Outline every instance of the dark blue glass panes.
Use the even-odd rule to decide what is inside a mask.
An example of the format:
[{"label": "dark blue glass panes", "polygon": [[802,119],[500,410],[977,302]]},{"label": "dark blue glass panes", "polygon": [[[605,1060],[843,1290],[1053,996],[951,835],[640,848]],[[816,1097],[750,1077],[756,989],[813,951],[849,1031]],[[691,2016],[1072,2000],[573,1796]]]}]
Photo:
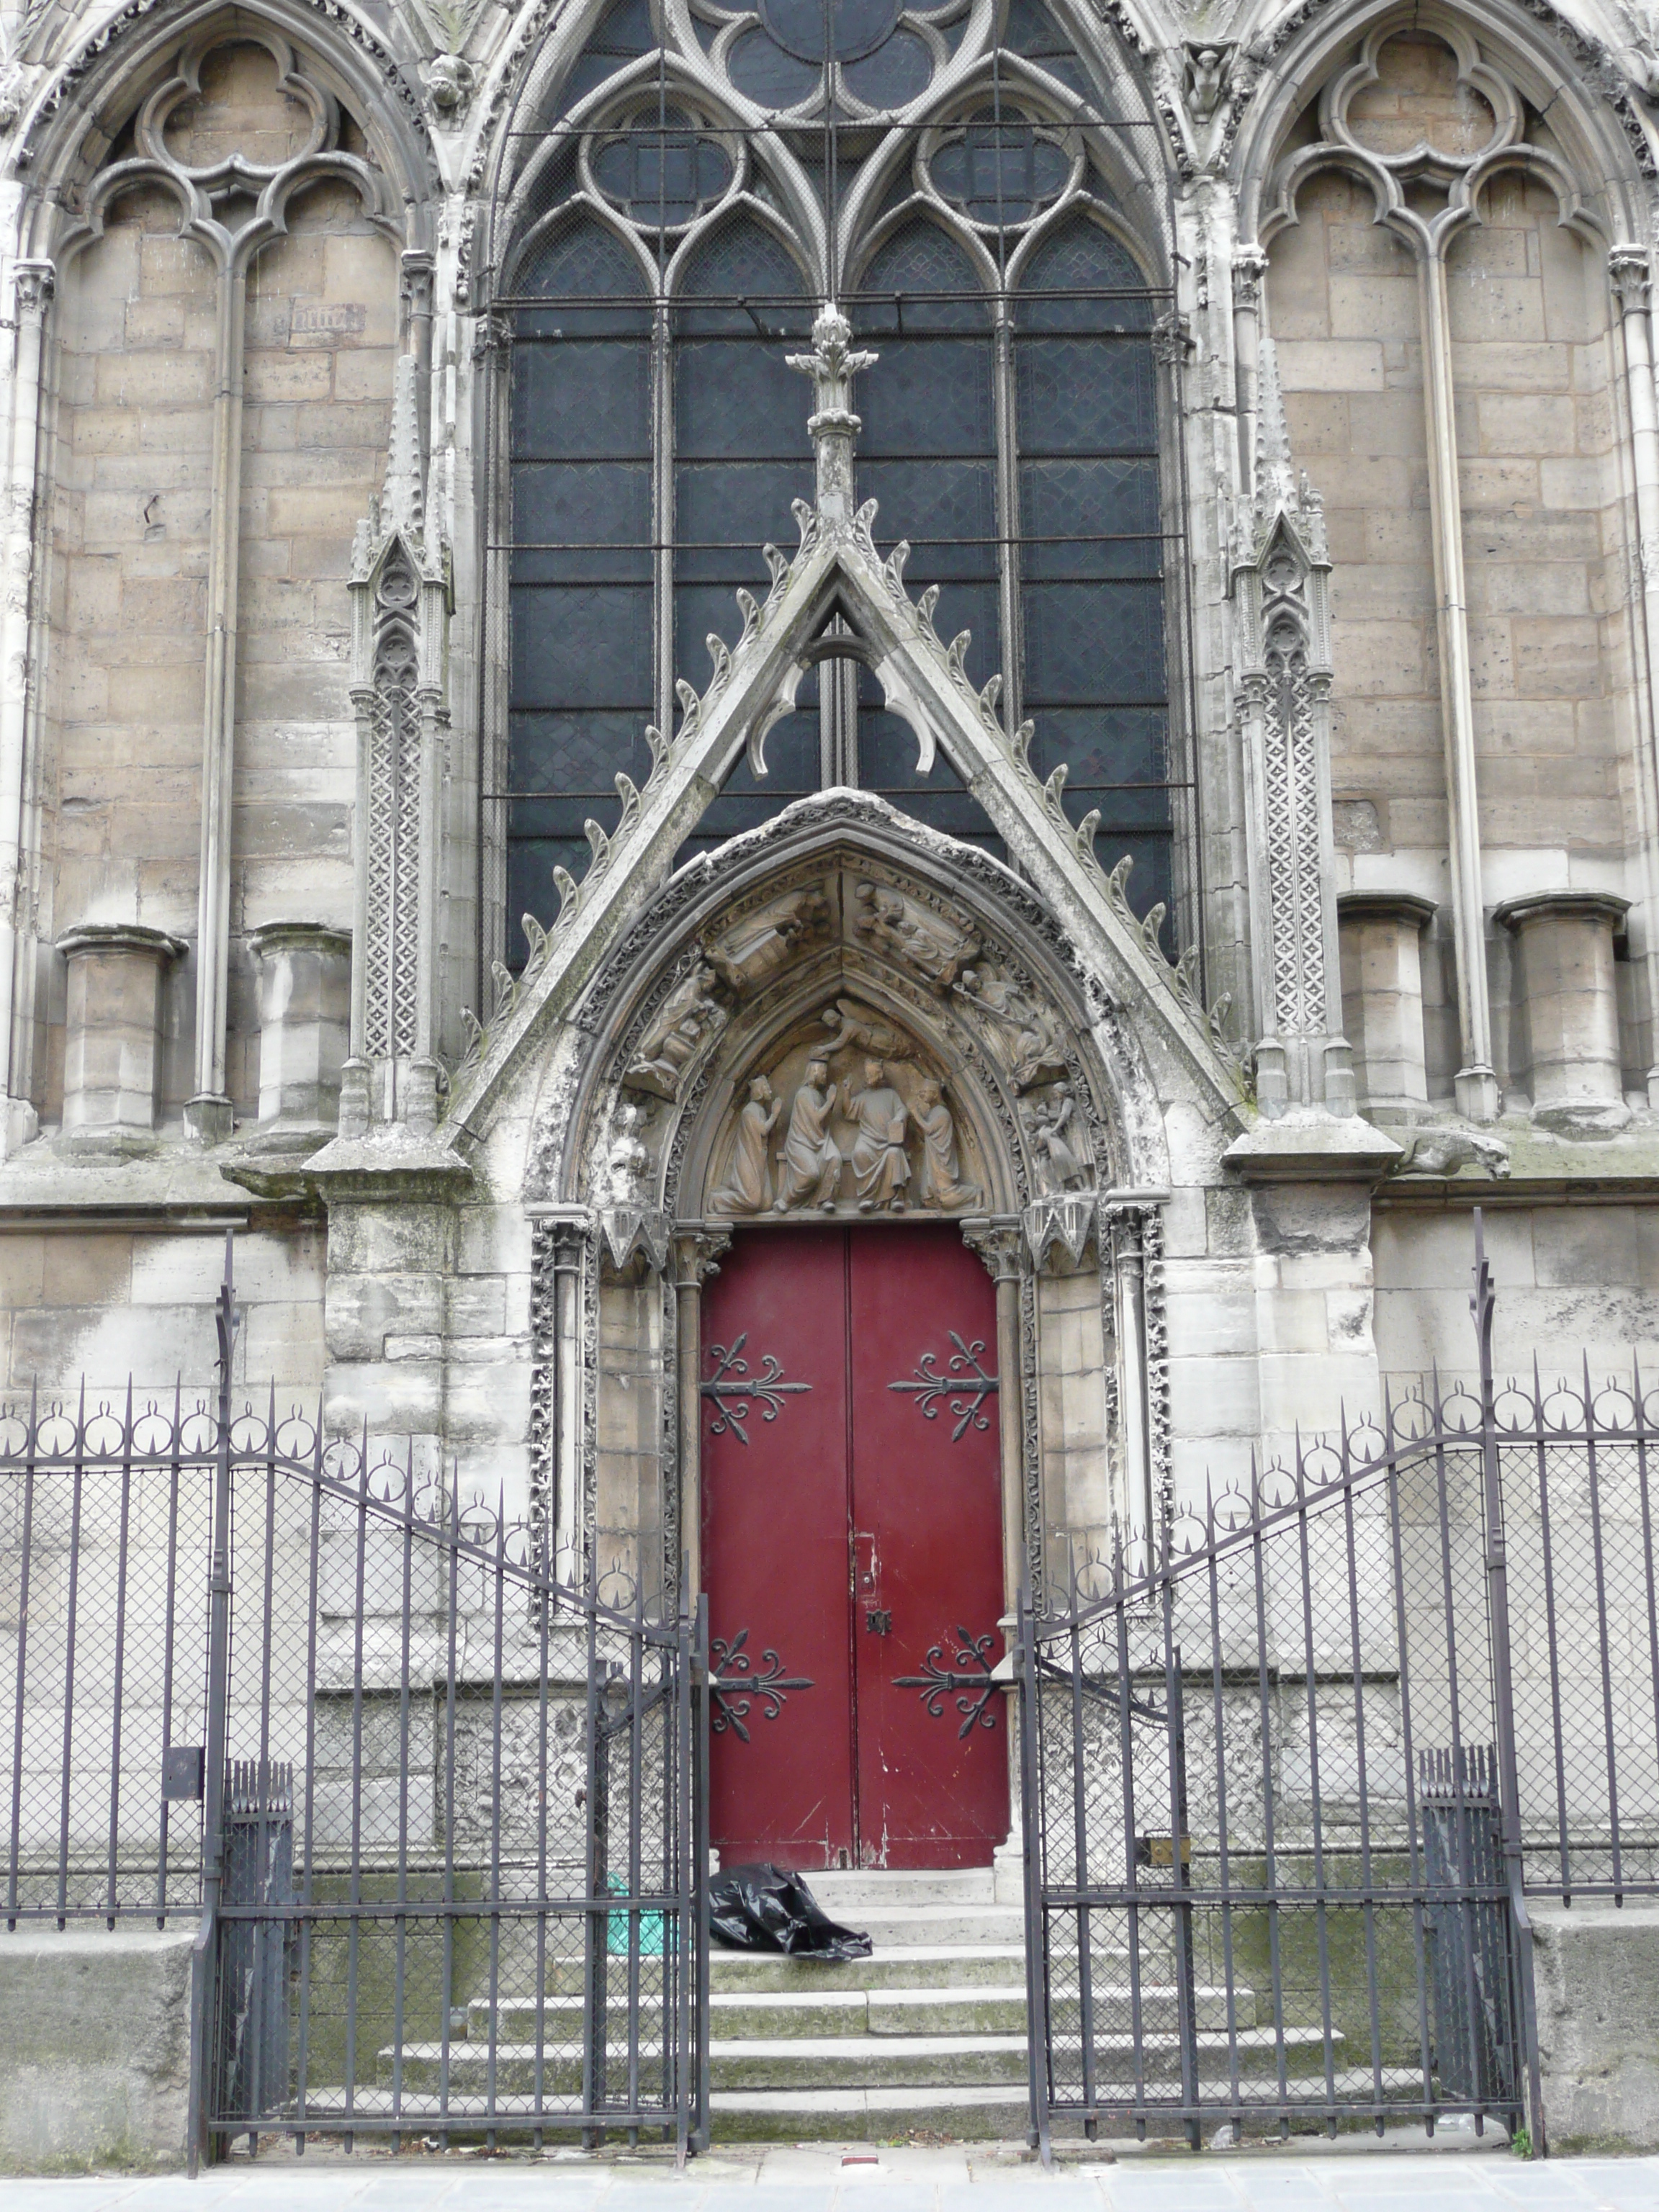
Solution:
[{"label": "dark blue glass panes", "polygon": [[922,40],[909,31],[899,31],[868,57],[844,64],[841,81],[850,96],[872,109],[890,110],[905,106],[925,92],[933,76],[933,53]]},{"label": "dark blue glass panes", "polygon": [[981,117],[934,153],[929,165],[938,191],[977,222],[989,225],[1019,224],[1028,221],[1060,192],[1071,172],[1072,162],[1062,149],[1024,121]]},{"label": "dark blue glass panes", "polygon": [[[751,220],[726,224],[697,246],[674,316],[675,520],[674,669],[702,690],[712,673],[705,641],[711,632],[732,645],[742,630],[734,590],[742,584],[763,601],[770,581],[760,548],[770,540],[792,551],[798,539],[790,502],[811,496],[813,469],[805,424],[811,404],[810,382],[787,368],[783,356],[804,340],[811,309],[798,264],[774,236]],[[757,778],[741,758],[679,856],[682,860],[758,824],[819,783],[820,745],[817,679],[810,674],[800,685],[797,711],[773,727],[765,747],[768,774]]]},{"label": "dark blue glass panes", "polygon": [[562,793],[578,799],[612,800],[615,797],[614,777],[621,770],[641,787],[652,770],[649,750],[644,734],[648,712],[629,711],[569,713],[519,710],[511,714],[509,726],[514,796],[522,799]]},{"label": "dark blue glass panes", "polygon": [[1157,385],[1148,331],[1155,304],[1145,295],[1145,279],[1121,243],[1092,221],[1075,220],[1042,243],[1024,269],[1016,304],[1015,408],[1019,453],[1024,707],[1036,724],[1031,763],[1044,778],[1063,760],[1069,768],[1065,804],[1073,821],[1098,810],[1097,852],[1109,868],[1127,850],[1137,860],[1132,892],[1139,912],[1169,896],[1170,847],[1161,501],[1158,465]]},{"label": "dark blue glass panes", "polygon": [[1040,242],[1020,272],[1018,322],[1020,328],[1059,331],[1149,330],[1155,318],[1154,302],[1146,296],[1147,279],[1124,246],[1094,221],[1079,217]]},{"label": "dark blue glass panes", "polygon": [[727,71],[735,88],[758,105],[771,109],[792,108],[810,98],[818,88],[822,72],[818,66],[795,59],[781,50],[763,29],[753,29],[737,38],[728,55]]},{"label": "dark blue glass panes", "polygon": [[1156,386],[1150,341],[1139,337],[1105,336],[1046,337],[1019,331],[1014,343],[1017,393],[1022,453],[1106,452],[1155,453],[1157,447]]},{"label": "dark blue glass panes", "polygon": [[[648,290],[646,274],[635,252],[622,240],[592,221],[571,226],[568,222],[531,245],[512,274],[513,295],[574,301],[633,298],[645,301]],[[564,307],[555,320],[558,334],[648,331],[648,308]]]},{"label": "dark blue glass panes", "polygon": [[1073,46],[1041,0],[1010,0],[1002,43],[1009,49],[1036,62],[1045,73],[1075,92],[1084,100],[1092,102],[1096,96],[1092,83]]},{"label": "dark blue glass panes", "polygon": [[[1106,706],[1079,709],[1053,708],[1044,713],[1035,731],[1030,750],[1030,763],[1042,781],[1063,761],[1068,766],[1068,785],[1094,789],[1115,787],[1152,789],[1160,809],[1166,805],[1162,787],[1170,778],[1167,712],[1163,707]],[[1132,817],[1114,801],[1111,817],[1128,822]],[[1132,817],[1139,827],[1146,818],[1136,813]]]},{"label": "dark blue glass panes", "polygon": [[513,471],[514,549],[510,567],[513,584],[652,580],[650,463],[635,464],[603,463],[518,464]]},{"label": "dark blue glass panes", "polygon": [[641,118],[623,135],[599,146],[592,157],[592,174],[601,191],[641,225],[662,228],[684,225],[722,197],[732,178],[730,157],[716,140],[696,133],[686,118],[669,109],[662,118]]},{"label": "dark blue glass panes", "polygon": [[1162,573],[1158,472],[1155,460],[1076,457],[1023,462],[1020,471],[1021,507],[1024,537],[1022,569],[1028,579],[1150,577]]},{"label": "dark blue glass panes", "polygon": [[1074,584],[1027,585],[1023,594],[1027,702],[1031,707],[1107,701],[1158,702],[1164,698],[1163,593],[1158,582],[1107,585]]},{"label": "dark blue glass panes", "polygon": [[[525,957],[518,916],[527,908],[545,921],[557,910],[551,872],[556,861],[580,878],[590,858],[580,825],[589,814],[610,828],[618,811],[613,777],[622,769],[642,781],[650,764],[641,734],[653,704],[649,304],[640,263],[620,240],[592,222],[547,235],[526,256],[519,281],[548,306],[520,310],[513,362],[511,674],[507,781],[509,955],[516,964]],[[607,299],[637,299],[638,305],[606,307]]]},{"label": "dark blue glass panes", "polygon": [[564,82],[553,115],[569,113],[591,92],[632,59],[653,49],[657,42],[648,0],[620,0],[605,16],[594,35]]},{"label": "dark blue glass panes", "polygon": [[780,46],[799,59],[817,62],[826,58],[848,62],[872,52],[891,36],[898,22],[902,0],[758,0],[763,23]]},{"label": "dark blue glass panes", "polygon": [[513,359],[512,445],[515,459],[615,458],[649,453],[649,352],[638,339],[595,340],[587,338],[534,337],[515,343]]},{"label": "dark blue glass panes", "polygon": [[650,587],[564,585],[550,586],[520,585],[514,589],[513,610],[512,699],[514,708],[611,708],[636,707],[648,720],[653,694]]}]

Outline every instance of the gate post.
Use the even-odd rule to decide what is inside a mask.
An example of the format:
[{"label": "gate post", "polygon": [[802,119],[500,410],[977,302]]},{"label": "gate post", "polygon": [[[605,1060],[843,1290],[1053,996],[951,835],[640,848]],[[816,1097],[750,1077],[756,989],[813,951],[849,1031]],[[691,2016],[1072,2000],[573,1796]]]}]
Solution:
[{"label": "gate post", "polygon": [[236,1326],[234,1286],[234,1231],[227,1231],[225,1271],[215,1313],[219,1349],[213,1528],[210,1579],[210,1611],[203,1821],[203,1915],[192,1948],[188,2168],[193,2178],[203,2161],[212,2162],[213,2147],[210,2125],[213,2104],[215,2045],[213,2028],[217,2009],[217,1920],[223,1865],[223,1818],[229,1653],[232,1358]]},{"label": "gate post", "polygon": [[1471,1300],[1479,1354],[1487,1606],[1493,1682],[1493,1717],[1498,1767],[1501,1832],[1515,1941],[1512,1951],[1513,2010],[1519,2025],[1526,2081],[1526,2111],[1534,2154],[1547,2156],[1546,2125],[1542,2106],[1532,1930],[1526,1901],[1518,1796],[1518,1761],[1516,1741],[1505,1547],[1492,1346],[1496,1293],[1484,1245],[1483,1210],[1473,1210],[1475,1245],[1474,1286]]},{"label": "gate post", "polygon": [[1040,1767],[1037,1743],[1038,1688],[1034,1615],[1029,1584],[1022,1583],[1017,1601],[1018,1644],[1016,1663],[1021,1690],[1019,1709],[1022,1827],[1024,1854],[1025,1948],[1028,2012],[1029,2146],[1038,2150],[1043,2166],[1052,2166],[1047,2074],[1049,2046],[1047,1961],[1043,1912]]}]

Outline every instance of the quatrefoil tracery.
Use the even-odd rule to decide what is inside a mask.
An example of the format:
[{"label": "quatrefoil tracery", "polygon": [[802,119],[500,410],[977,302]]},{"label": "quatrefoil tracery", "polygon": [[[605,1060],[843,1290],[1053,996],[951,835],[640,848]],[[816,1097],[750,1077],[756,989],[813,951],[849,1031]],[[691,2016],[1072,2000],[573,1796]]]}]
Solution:
[{"label": "quatrefoil tracery", "polygon": [[[1280,161],[1260,228],[1262,242],[1297,219],[1297,202],[1303,185],[1317,173],[1339,169],[1369,188],[1376,203],[1376,219],[1419,252],[1443,253],[1455,234],[1482,221],[1480,203],[1486,185],[1500,173],[1516,173],[1541,183],[1554,194],[1562,225],[1600,233],[1570,167],[1551,150],[1527,141],[1527,106],[1513,81],[1484,53],[1467,27],[1448,14],[1415,8],[1394,13],[1370,27],[1356,60],[1329,80],[1319,96],[1320,139]],[[1420,132],[1407,146],[1378,144],[1379,127],[1353,112],[1361,94],[1383,81],[1380,58],[1388,44],[1408,33],[1438,40],[1455,61],[1457,89],[1474,94],[1489,112],[1492,123],[1483,144],[1460,149]],[[1407,189],[1425,183],[1445,192],[1444,204],[1431,214],[1411,204]]]},{"label": "quatrefoil tracery", "polygon": [[[180,46],[170,76],[146,97],[134,120],[134,142],[140,151],[100,171],[87,190],[82,218],[64,243],[72,249],[103,234],[110,210],[122,197],[147,186],[158,187],[175,199],[180,208],[179,234],[200,244],[221,267],[246,268],[262,246],[286,232],[288,205],[296,193],[330,178],[355,191],[367,216],[395,238],[400,234],[391,214],[385,180],[368,161],[340,148],[341,109],[332,94],[306,74],[295,49],[270,27],[248,22],[204,32]],[[240,149],[210,162],[191,162],[168,138],[169,127],[190,103],[204,99],[201,69],[213,53],[238,46],[258,46],[276,67],[276,92],[303,110],[309,120],[303,143],[276,162],[254,162]]]}]

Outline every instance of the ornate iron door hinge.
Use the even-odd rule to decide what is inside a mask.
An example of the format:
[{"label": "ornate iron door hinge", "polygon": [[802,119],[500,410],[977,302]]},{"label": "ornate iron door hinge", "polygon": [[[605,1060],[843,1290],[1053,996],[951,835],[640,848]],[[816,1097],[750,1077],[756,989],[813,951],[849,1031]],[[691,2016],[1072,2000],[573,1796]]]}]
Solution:
[{"label": "ornate iron door hinge", "polygon": [[975,1638],[959,1626],[955,1633],[954,1664],[946,1662],[953,1640],[948,1636],[929,1648],[923,1662],[924,1673],[915,1677],[894,1678],[894,1686],[918,1688],[929,1716],[942,1717],[945,1697],[954,1692],[956,1710],[963,1717],[957,1741],[966,1741],[976,1723],[988,1729],[995,1727],[995,1714],[989,1707],[996,1687],[992,1656],[994,1631]]},{"label": "ornate iron door hinge", "polygon": [[895,1381],[887,1385],[891,1391],[913,1395],[925,1419],[936,1420],[939,1400],[949,1396],[949,1411],[957,1420],[951,1441],[958,1442],[970,1425],[981,1432],[989,1429],[989,1418],[982,1410],[985,1397],[1000,1390],[1000,1376],[987,1371],[982,1365],[985,1340],[966,1342],[955,1330],[946,1332],[954,1349],[948,1359],[946,1374],[939,1373],[936,1354],[928,1351],[919,1359],[911,1378]]},{"label": "ornate iron door hinge", "polygon": [[744,1650],[750,1632],[746,1627],[727,1640],[711,1638],[708,1685],[712,1700],[711,1732],[717,1735],[731,1732],[745,1743],[751,1740],[745,1722],[756,1696],[762,1700],[764,1719],[775,1720],[781,1713],[789,1691],[814,1687],[812,1679],[787,1677],[777,1650],[769,1648],[763,1652],[761,1672],[753,1672],[753,1662]]},{"label": "ornate iron door hinge", "polygon": [[745,1447],[749,1441],[745,1425],[756,1401],[761,1404],[763,1419],[774,1422],[786,1395],[810,1393],[811,1384],[782,1380],[784,1370],[774,1354],[763,1355],[760,1374],[750,1376],[748,1361],[742,1356],[749,1332],[744,1331],[729,1347],[711,1344],[708,1355],[715,1363],[714,1374],[700,1384],[701,1395],[713,1400],[717,1414],[708,1433],[715,1437],[730,1431]]}]

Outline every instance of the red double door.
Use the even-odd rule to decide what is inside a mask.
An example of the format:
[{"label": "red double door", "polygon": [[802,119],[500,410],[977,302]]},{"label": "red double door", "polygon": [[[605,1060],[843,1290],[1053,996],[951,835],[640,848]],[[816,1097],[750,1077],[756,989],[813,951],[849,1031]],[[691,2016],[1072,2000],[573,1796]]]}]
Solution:
[{"label": "red double door", "polygon": [[711,1633],[711,1835],[724,1864],[769,1858],[802,1870],[843,1865],[913,1868],[987,1866],[1009,1822],[1006,1693],[988,1679],[1005,1647],[997,1624],[1004,1610],[994,1289],[952,1229],[908,1226],[739,1232],[702,1302],[702,1565]]}]

